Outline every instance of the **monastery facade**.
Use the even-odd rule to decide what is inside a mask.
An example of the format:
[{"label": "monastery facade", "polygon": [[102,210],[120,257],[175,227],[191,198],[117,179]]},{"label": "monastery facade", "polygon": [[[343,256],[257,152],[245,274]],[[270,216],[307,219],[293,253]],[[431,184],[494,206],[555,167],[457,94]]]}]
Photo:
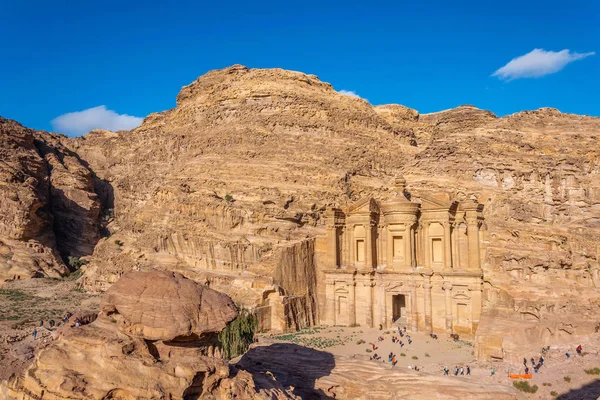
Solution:
[{"label": "monastery facade", "polygon": [[321,323],[329,325],[355,325],[373,327],[381,324],[387,328],[397,325],[405,325],[414,331],[455,333],[465,337],[473,337],[477,328],[482,305],[482,286],[483,282],[482,261],[485,230],[482,213],[483,206],[474,201],[458,202],[422,196],[416,201],[410,201],[405,191],[405,180],[398,177],[396,195],[388,201],[379,202],[371,198],[364,198],[345,210],[331,208],[326,215],[327,233],[326,237],[325,302],[325,310],[321,314]]}]

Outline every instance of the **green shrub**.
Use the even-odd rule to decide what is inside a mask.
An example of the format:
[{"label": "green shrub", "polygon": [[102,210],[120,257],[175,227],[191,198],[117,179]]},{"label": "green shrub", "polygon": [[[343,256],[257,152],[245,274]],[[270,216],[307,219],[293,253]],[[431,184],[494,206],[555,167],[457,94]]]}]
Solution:
[{"label": "green shrub", "polygon": [[371,349],[367,349],[365,350],[367,353],[371,353],[373,351]]},{"label": "green shrub", "polygon": [[124,245],[125,244],[121,241],[117,239],[117,240],[114,241],[114,243],[120,247]]},{"label": "green shrub", "polygon": [[551,391],[550,394],[555,397],[558,396],[558,392],[554,391]]},{"label": "green shrub", "polygon": [[413,361],[414,360],[418,360],[418,357],[416,356],[412,356]]},{"label": "green shrub", "polygon": [[361,339],[357,341],[356,344],[359,345],[364,344],[365,342],[365,341]]},{"label": "green shrub", "polygon": [[550,383],[545,382],[541,384],[544,386],[548,386],[548,387],[553,385]]},{"label": "green shrub", "polygon": [[232,196],[233,195],[227,194],[224,197],[224,199],[228,202],[232,202],[234,200]]},{"label": "green shrub", "polygon": [[254,335],[258,327],[258,321],[252,312],[244,308],[241,308],[236,319],[231,322],[227,327],[220,332],[218,336],[223,348],[223,357],[228,360],[243,354],[247,351],[250,345],[254,340]]},{"label": "green shrub", "polygon": [[87,264],[87,261],[80,258],[79,257],[69,256],[68,259],[68,264],[70,268],[71,271],[75,271],[79,270],[82,266]]},{"label": "green shrub", "polygon": [[530,386],[529,382],[525,381],[515,381],[514,383],[513,381],[513,386],[520,391],[527,393],[536,393],[538,389],[537,385]]},{"label": "green shrub", "polygon": [[571,378],[568,376],[566,376],[563,378],[565,382],[571,382]]},{"label": "green shrub", "polygon": [[600,368],[596,367],[596,368],[584,370],[586,374],[591,375],[600,375]]},{"label": "green shrub", "polygon": [[404,357],[407,355],[404,353],[400,353],[400,356]]},{"label": "green shrub", "polygon": [[355,324],[350,324],[349,327],[360,327],[360,324],[354,323]]}]

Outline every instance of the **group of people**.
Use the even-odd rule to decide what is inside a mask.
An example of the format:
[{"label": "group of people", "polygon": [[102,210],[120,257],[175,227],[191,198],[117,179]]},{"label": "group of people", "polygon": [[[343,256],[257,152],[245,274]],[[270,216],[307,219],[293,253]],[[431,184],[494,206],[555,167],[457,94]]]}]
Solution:
[{"label": "group of people", "polygon": [[[471,371],[470,366],[466,365],[466,369],[463,367],[455,366],[454,371],[454,375],[456,376],[461,375],[465,375],[465,371],[467,375],[471,375]],[[446,365],[443,370],[444,374],[445,375],[449,375],[450,369]]]},{"label": "group of people", "polygon": [[[581,344],[577,346],[576,351],[578,355],[582,355],[582,353],[583,349]],[[571,353],[570,352],[566,352],[565,356],[566,354],[567,359],[570,359],[571,355]]]},{"label": "group of people", "polygon": [[[530,359],[531,365],[535,373],[538,373],[540,369],[544,364],[544,360],[543,356],[540,356],[538,361],[536,363],[536,361],[533,357]],[[529,374],[530,373],[530,369],[528,365],[528,360],[524,357],[523,362],[525,369],[525,374]]]},{"label": "group of people", "polygon": [[[67,312],[62,318],[58,325],[56,324],[55,320],[52,319],[48,321],[48,324],[49,328],[54,328],[55,326],[59,326],[62,324],[66,324],[70,320],[73,315],[72,313],[68,312]],[[77,316],[74,321],[74,324],[70,326],[73,327],[78,327],[84,324],[82,322]],[[38,327],[35,327],[33,331],[33,336],[34,340],[37,340],[38,332]],[[42,319],[40,322],[39,328],[44,327],[44,322]]]}]

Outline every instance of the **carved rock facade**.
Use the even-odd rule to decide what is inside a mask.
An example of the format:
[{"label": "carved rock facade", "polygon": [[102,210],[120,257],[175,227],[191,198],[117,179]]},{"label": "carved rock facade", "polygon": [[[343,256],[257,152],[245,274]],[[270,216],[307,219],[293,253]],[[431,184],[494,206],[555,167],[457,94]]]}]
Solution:
[{"label": "carved rock facade", "polygon": [[482,306],[483,272],[481,263],[485,233],[481,205],[474,201],[457,202],[421,195],[419,202],[409,200],[405,194],[405,178],[397,178],[395,197],[380,202],[368,196],[344,210],[333,208],[326,214],[327,232],[323,245],[326,256],[320,262],[328,267],[325,271],[325,309],[320,322],[330,325],[392,326],[405,324],[414,331],[457,333],[471,338],[477,329]]}]

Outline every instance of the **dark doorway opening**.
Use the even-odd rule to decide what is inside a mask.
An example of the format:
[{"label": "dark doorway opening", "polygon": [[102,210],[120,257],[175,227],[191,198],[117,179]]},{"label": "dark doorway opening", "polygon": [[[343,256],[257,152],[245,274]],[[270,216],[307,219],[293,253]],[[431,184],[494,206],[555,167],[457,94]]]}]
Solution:
[{"label": "dark doorway opening", "polygon": [[392,299],[393,305],[393,321],[397,323],[399,322],[406,323],[406,295],[393,295]]}]

